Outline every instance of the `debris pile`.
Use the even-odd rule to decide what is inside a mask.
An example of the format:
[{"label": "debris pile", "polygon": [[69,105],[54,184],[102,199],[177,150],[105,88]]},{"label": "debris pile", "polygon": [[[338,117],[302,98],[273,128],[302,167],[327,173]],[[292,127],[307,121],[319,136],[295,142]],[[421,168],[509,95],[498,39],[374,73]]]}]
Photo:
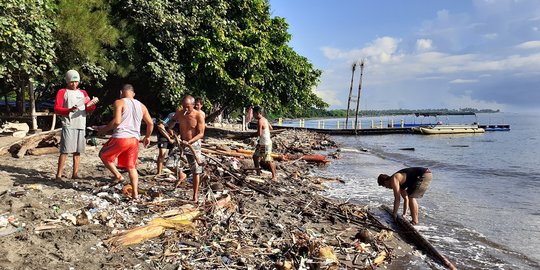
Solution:
[{"label": "debris pile", "polygon": [[[393,251],[386,243],[392,236],[392,230],[373,218],[365,207],[329,199],[318,194],[326,182],[339,180],[318,177],[311,172],[313,167],[327,164],[304,157],[322,155],[313,151],[330,150],[336,146],[328,137],[310,132],[289,130],[278,134],[273,138],[276,156],[286,157],[277,162],[278,180],[271,180],[268,172],[256,176],[250,152],[255,144],[254,139],[232,140],[228,139],[206,138],[203,148],[205,164],[201,182],[201,202],[192,203],[190,177],[176,188],[174,174],[155,177],[152,156],[144,153],[141,158],[139,191],[141,200],[130,200],[127,182],[114,184],[92,178],[71,183],[69,188],[86,191],[70,197],[56,198],[56,203],[40,204],[45,209],[41,215],[31,214],[33,221],[25,229],[43,237],[48,233],[74,228],[80,231],[103,232],[99,236],[101,240],[91,249],[106,255],[100,267],[113,269],[138,267],[144,265],[149,268],[162,268],[180,267],[190,269],[239,268],[266,269],[336,269],[346,267],[358,269],[372,269],[391,260]],[[37,187],[28,188],[24,191],[35,193],[43,192]],[[97,166],[94,174],[107,173],[105,168]],[[16,200],[11,190],[9,197]]]}]

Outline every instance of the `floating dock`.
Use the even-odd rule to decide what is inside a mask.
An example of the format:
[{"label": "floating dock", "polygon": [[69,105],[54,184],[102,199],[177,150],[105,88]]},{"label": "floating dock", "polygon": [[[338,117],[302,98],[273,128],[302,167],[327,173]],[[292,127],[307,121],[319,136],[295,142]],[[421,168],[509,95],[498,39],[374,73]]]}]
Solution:
[{"label": "floating dock", "polygon": [[510,131],[510,125],[508,124],[486,125],[479,124],[478,127],[482,128],[486,131]]}]

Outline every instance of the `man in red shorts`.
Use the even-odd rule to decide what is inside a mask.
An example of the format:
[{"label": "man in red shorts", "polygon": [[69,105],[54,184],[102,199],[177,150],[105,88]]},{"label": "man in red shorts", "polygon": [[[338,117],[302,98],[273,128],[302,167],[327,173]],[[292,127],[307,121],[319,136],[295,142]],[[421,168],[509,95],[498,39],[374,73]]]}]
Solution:
[{"label": "man in red shorts", "polygon": [[103,134],[109,130],[113,130],[113,134],[109,140],[100,151],[99,155],[104,164],[114,175],[116,181],[122,181],[123,179],[115,164],[115,160],[118,160],[118,167],[127,169],[131,183],[132,189],[132,199],[138,199],[138,175],[136,167],[137,166],[141,121],[146,122],[146,133],[142,143],[145,147],[150,143],[149,139],[153,130],[153,122],[146,106],[134,98],[135,94],[133,86],[129,84],[125,84],[121,91],[121,99],[116,100],[114,104],[114,112],[113,119],[105,126],[98,129],[98,134]]}]

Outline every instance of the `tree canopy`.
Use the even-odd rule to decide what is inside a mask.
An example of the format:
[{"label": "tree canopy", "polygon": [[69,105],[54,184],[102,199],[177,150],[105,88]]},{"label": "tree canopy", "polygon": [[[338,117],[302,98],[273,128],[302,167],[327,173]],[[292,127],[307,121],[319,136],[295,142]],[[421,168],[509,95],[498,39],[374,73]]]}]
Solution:
[{"label": "tree canopy", "polygon": [[[50,17],[52,10],[52,6],[51,1],[46,0],[42,1],[22,0],[4,0],[0,2],[0,88],[4,94],[15,90],[20,101],[24,95],[25,90],[29,87],[30,79],[43,80],[48,72],[52,72],[56,57],[54,49],[54,39],[52,35],[54,24]],[[24,111],[23,103],[19,102],[19,110]]]},{"label": "tree canopy", "polygon": [[[203,96],[207,102],[216,105],[219,111],[230,110],[251,105],[261,105],[276,113],[296,113],[308,107],[324,108],[326,104],[312,92],[322,72],[313,67],[309,60],[295,52],[288,44],[291,38],[286,21],[282,17],[271,17],[269,3],[265,0],[158,0],[154,1],[138,0],[89,0],[85,1],[69,0],[50,1],[6,0],[1,3],[1,19],[0,43],[1,49],[0,78],[3,88],[22,72],[32,77],[41,76],[45,83],[51,84],[58,83],[67,69],[79,69],[86,87],[101,89],[100,95],[111,100],[117,96],[118,87],[123,83],[135,84],[138,96],[152,111],[178,106],[183,95]],[[47,71],[49,76],[42,76]]]},{"label": "tree canopy", "polygon": [[185,93],[204,96],[215,104],[220,104],[222,109],[258,104],[265,106],[270,110],[295,111],[305,106],[325,106],[326,104],[312,92],[318,81],[320,74],[307,59],[297,54],[288,44],[290,37],[287,31],[287,24],[283,18],[271,18],[268,3],[263,0],[185,0],[149,2],[142,0],[129,0],[120,10],[129,26],[126,30],[136,37],[135,50],[130,50],[133,54],[128,56],[141,68],[133,71],[132,78],[143,78],[146,83],[145,88],[152,92],[152,96],[159,96],[164,104],[177,104]]}]

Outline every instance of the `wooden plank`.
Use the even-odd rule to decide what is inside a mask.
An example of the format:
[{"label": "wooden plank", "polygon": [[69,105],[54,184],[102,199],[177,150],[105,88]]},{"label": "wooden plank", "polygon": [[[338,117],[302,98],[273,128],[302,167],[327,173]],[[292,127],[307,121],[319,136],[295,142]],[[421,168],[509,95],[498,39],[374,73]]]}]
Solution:
[{"label": "wooden plank", "polygon": [[[396,221],[399,226],[405,231],[408,238],[413,241],[416,246],[428,254],[433,258],[441,262],[445,266],[449,269],[456,270],[458,269],[438,250],[418,232],[410,222],[405,219],[400,215],[398,215]],[[393,211],[388,206],[384,205],[381,207],[386,211],[392,216]]]}]

